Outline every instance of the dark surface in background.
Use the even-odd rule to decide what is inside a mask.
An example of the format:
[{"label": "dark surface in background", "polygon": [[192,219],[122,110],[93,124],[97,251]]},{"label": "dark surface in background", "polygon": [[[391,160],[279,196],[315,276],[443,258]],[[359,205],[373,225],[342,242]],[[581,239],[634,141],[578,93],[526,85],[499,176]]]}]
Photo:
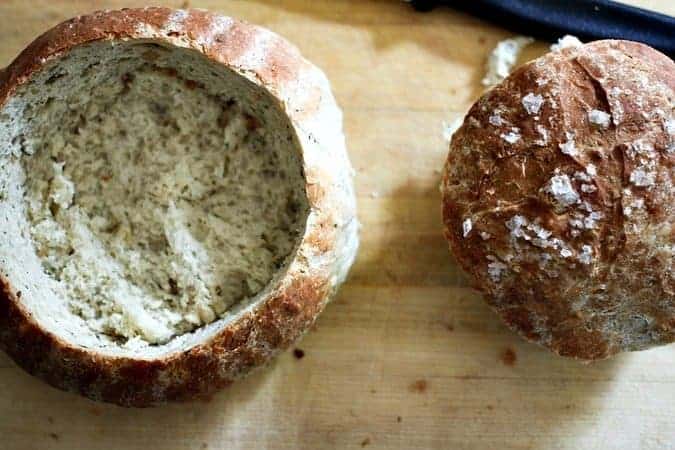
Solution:
[{"label": "dark surface in background", "polygon": [[517,32],[553,42],[565,34],[572,34],[584,41],[611,38],[624,39],[646,43],[673,58],[675,54],[675,18],[643,9],[606,0],[473,0],[466,1],[437,0],[413,0],[412,4],[418,11],[427,11],[439,5],[446,5],[476,16]]}]

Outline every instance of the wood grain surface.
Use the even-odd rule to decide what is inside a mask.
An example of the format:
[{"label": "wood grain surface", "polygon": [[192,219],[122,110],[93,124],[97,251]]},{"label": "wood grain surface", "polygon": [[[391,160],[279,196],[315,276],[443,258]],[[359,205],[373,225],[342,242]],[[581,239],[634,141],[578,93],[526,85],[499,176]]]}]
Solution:
[{"label": "wood grain surface", "polygon": [[[44,449],[277,449],[369,448],[378,449],[675,449],[675,345],[587,365],[555,357],[510,333],[468,285],[449,253],[441,233],[438,182],[447,147],[442,137],[442,124],[460,116],[480,93],[485,58],[496,42],[512,33],[446,9],[418,15],[398,1],[263,0],[156,1],[160,4],[209,8],[266,26],[295,42],[306,56],[327,72],[344,113],[350,155],[356,169],[363,245],[349,280],[295,352],[289,351],[267,368],[215,396],[212,400],[141,410],[128,410],[87,400],[54,389],[20,371],[4,354],[0,354],[0,450]],[[33,37],[65,18],[96,9],[143,5],[137,1],[0,0],[0,67],[6,65]],[[645,0],[631,2],[675,15],[673,0]],[[546,50],[546,43],[536,43],[525,54],[532,57]]]}]

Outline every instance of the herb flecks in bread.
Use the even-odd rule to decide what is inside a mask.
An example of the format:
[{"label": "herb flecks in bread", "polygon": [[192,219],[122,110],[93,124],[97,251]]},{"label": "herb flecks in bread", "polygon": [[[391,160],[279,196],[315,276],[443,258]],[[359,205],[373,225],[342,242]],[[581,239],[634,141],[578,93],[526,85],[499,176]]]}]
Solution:
[{"label": "herb flecks in bread", "polygon": [[[26,197],[33,238],[47,272],[58,281],[59,290],[68,301],[70,310],[85,320],[101,339],[114,339],[134,345],[140,340],[159,344],[220,317],[233,303],[257,294],[283,264],[297,242],[307,208],[299,157],[289,150],[290,134],[283,129],[275,135],[233,97],[214,94],[172,72],[166,51],[152,46],[125,46],[124,61],[116,65],[96,85],[85,80],[62,101],[67,107],[56,134],[48,121],[34,126],[23,163],[28,174]],[[50,116],[57,105],[53,100],[31,110],[34,117]],[[65,89],[65,77],[54,80],[55,89]],[[76,50],[70,58],[86,58],[87,50]],[[152,52],[152,62],[145,61]]]}]

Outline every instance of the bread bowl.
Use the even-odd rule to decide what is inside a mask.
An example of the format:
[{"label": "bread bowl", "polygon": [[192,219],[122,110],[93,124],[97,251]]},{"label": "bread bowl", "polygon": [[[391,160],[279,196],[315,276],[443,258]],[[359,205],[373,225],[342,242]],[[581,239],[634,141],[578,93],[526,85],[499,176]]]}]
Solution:
[{"label": "bread bowl", "polygon": [[506,324],[526,338],[564,356],[585,360],[603,359],[620,352],[646,349],[675,341],[675,281],[672,268],[675,247],[673,173],[675,158],[675,65],[668,57],[640,43],[609,40],[560,49],[524,65],[474,103],[452,141],[441,184],[444,231],[455,257]]},{"label": "bread bowl", "polygon": [[266,362],[305,333],[345,277],[359,247],[351,169],[345,147],[341,115],[324,74],[281,37],[262,28],[203,10],[174,10],[160,7],[97,12],[61,23],[35,40],[0,75],[0,345],[22,368],[59,388],[123,406],[145,406],[208,395]]}]

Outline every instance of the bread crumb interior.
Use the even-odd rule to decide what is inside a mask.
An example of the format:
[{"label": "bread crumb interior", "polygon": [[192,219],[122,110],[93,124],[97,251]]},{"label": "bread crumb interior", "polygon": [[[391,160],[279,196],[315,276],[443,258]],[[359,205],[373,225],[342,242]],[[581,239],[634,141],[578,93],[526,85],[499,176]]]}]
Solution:
[{"label": "bread crumb interior", "polygon": [[44,272],[53,280],[54,293],[63,300],[68,312],[82,320],[99,342],[131,349],[165,342],[223,317],[231,307],[260,293],[283,268],[302,235],[309,210],[297,142],[286,117],[269,94],[228,70],[215,66],[196,53],[147,43],[118,43],[114,45],[92,44],[73,50],[20,89],[22,121],[14,129],[12,153],[23,167],[25,212],[33,245]]}]

